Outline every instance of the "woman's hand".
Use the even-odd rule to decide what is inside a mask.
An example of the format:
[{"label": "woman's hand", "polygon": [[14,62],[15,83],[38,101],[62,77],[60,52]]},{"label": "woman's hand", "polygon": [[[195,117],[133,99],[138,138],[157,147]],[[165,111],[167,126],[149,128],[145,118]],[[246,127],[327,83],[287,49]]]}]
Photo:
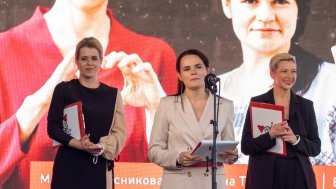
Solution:
[{"label": "woman's hand", "polygon": [[101,148],[98,144],[95,144],[90,141],[90,134],[86,134],[88,135],[83,136],[80,140],[76,139],[75,138],[70,141],[69,146],[70,146],[77,149],[87,151],[87,152],[92,154],[96,154],[100,152]]},{"label": "woman's hand", "polygon": [[91,142],[89,136],[90,138],[90,134],[88,134],[83,137],[82,137],[80,141],[81,143],[82,150],[84,150],[92,154],[99,153],[100,149],[101,150],[99,146],[98,145]]},{"label": "woman's hand", "polygon": [[123,75],[124,79],[124,85],[121,91],[122,100],[124,105],[128,105],[138,107],[144,107],[146,116],[146,131],[147,141],[149,141],[150,131],[151,133],[155,113],[158,107],[161,97],[166,96],[166,94],[163,89],[156,74],[153,69],[151,63],[147,62],[143,62],[140,57],[136,54],[131,54],[129,55],[124,52],[112,52],[106,56],[102,64],[102,69],[112,69],[116,64],[121,71]]},{"label": "woman's hand", "polygon": [[298,139],[294,133],[293,133],[292,129],[288,126],[284,127],[286,128],[286,132],[282,135],[282,139],[286,142],[288,142],[292,144],[295,144],[296,143]]},{"label": "woman's hand", "polygon": [[298,140],[296,136],[293,132],[291,128],[289,126],[287,121],[283,121],[283,122],[276,124],[274,124],[269,132],[270,135],[273,140],[276,137],[280,137],[286,142],[288,142],[292,144],[295,144],[297,141]]},{"label": "woman's hand", "polygon": [[20,136],[21,144],[24,144],[28,139],[37,125],[38,123],[47,112],[49,108],[53,92],[55,87],[59,82],[63,81],[67,81],[72,79],[76,77],[77,66],[74,59],[74,48],[73,51],[69,52],[62,61],[56,68],[48,80],[44,84],[44,85],[33,94],[26,97],[23,103],[16,112],[16,116],[20,127]]},{"label": "woman's hand", "polygon": [[233,150],[229,150],[222,152],[218,152],[217,154],[222,157],[224,158],[224,163],[228,164],[232,164],[236,162],[238,159],[238,149],[236,148]]},{"label": "woman's hand", "polygon": [[124,105],[129,105],[137,107],[144,107],[150,110],[156,110],[160,101],[160,98],[166,95],[159,81],[157,76],[149,62],[143,62],[140,57],[136,54],[131,54],[129,55],[123,52],[112,52],[104,58],[105,60],[102,65],[102,69],[112,69],[116,64],[121,71],[123,75],[124,79],[124,85],[121,93]]},{"label": "woman's hand", "polygon": [[287,121],[285,121],[275,124],[273,124],[269,132],[269,134],[272,140],[273,139],[277,137],[280,137],[286,133],[288,128],[288,124]]},{"label": "woman's hand", "polygon": [[179,157],[179,163],[183,165],[184,166],[190,166],[202,160],[202,158],[200,157],[191,155],[191,151],[180,152],[178,159]]}]

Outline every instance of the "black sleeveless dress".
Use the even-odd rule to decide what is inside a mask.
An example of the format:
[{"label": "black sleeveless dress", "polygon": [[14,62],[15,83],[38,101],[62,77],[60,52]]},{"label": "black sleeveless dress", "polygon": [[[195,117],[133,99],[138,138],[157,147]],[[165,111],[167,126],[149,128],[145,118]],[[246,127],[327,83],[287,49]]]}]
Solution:
[{"label": "black sleeveless dress", "polygon": [[[106,172],[107,160],[100,156],[96,164],[93,163],[93,156],[85,151],[75,149],[67,145],[71,139],[71,138],[59,129],[60,125],[56,122],[51,120],[58,120],[63,114],[64,106],[73,103],[77,101],[81,101],[83,106],[83,111],[85,123],[85,131],[90,134],[90,141],[98,144],[100,137],[108,135],[112,123],[116,100],[117,93],[117,89],[113,88],[101,83],[99,87],[95,89],[87,88],[81,85],[77,79],[67,82],[63,82],[57,85],[54,92],[52,102],[48,116],[48,132],[55,132],[54,135],[58,136],[57,140],[63,144],[58,150],[54,163],[51,187],[53,189],[71,189],[75,188],[88,189],[106,189]],[[59,128],[57,129],[49,129],[51,127]]]}]

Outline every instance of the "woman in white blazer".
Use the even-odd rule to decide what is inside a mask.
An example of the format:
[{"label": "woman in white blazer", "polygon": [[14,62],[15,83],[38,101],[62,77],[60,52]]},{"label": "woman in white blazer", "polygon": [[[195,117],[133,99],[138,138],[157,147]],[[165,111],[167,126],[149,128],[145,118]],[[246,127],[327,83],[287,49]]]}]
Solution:
[{"label": "woman in white blazer", "polygon": [[[173,96],[163,97],[156,113],[150,139],[150,145],[148,155],[150,161],[164,168],[161,186],[161,189],[176,189],[183,188],[204,189],[211,188],[212,184],[211,169],[211,164],[203,162],[200,157],[191,155],[192,151],[202,139],[213,140],[213,126],[210,121],[213,119],[214,112],[214,97],[206,87],[204,80],[205,76],[209,73],[209,62],[206,56],[201,52],[195,49],[189,49],[180,54],[177,59],[176,68],[179,78],[179,86],[178,93]],[[234,141],[234,132],[232,123],[233,119],[233,102],[220,97],[218,103],[219,116],[218,117],[218,135],[217,140],[223,140]],[[223,189],[225,186],[224,165],[219,163],[216,173],[217,183],[217,187]],[[232,164],[237,160],[237,148],[231,151],[219,152],[217,153],[225,158],[225,163]]]}]

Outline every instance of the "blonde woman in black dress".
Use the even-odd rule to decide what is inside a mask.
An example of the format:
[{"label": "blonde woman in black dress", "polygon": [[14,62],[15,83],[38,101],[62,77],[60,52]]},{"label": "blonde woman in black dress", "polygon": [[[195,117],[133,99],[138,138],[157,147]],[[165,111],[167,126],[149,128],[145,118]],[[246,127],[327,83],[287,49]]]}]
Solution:
[{"label": "blonde woman in black dress", "polygon": [[[318,129],[313,105],[312,101],[306,99],[292,92],[292,88],[295,83],[297,75],[297,70],[295,57],[287,53],[283,53],[273,56],[269,64],[270,70],[270,75],[274,82],[274,87],[266,93],[252,98],[251,101],[280,105],[284,106],[284,115],[285,121],[273,125],[270,131],[252,139],[250,114],[248,110],[243,131],[241,143],[241,150],[245,155],[249,155],[249,159],[246,183],[246,189],[316,189],[316,184],[315,175],[309,157],[319,155],[321,148],[321,142],[318,133]],[[281,137],[285,142],[287,152],[287,156],[283,156],[271,154],[266,151],[276,145],[275,138]]]},{"label": "blonde woman in black dress", "polygon": [[[62,82],[57,85],[54,91],[48,115],[48,133],[51,138],[63,144],[58,150],[54,163],[51,187],[53,189],[71,189],[75,188],[90,189],[112,189],[112,172],[113,160],[119,153],[125,144],[126,136],[126,132],[124,116],[121,95],[117,89],[106,85],[97,80],[97,75],[102,62],[103,52],[102,47],[99,41],[92,37],[82,39],[77,45],[75,56],[77,65],[80,72],[79,79],[74,79],[67,82]],[[82,101],[86,135],[79,140],[71,137],[63,131],[63,111],[64,107],[78,101]]]}]

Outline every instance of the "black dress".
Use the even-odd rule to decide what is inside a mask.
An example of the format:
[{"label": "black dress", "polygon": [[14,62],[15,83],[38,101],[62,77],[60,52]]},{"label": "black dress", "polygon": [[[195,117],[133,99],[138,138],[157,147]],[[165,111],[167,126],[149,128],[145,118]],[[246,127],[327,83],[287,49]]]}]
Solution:
[{"label": "black dress", "polygon": [[[266,151],[276,144],[276,140],[271,138],[268,132],[255,138],[252,137],[251,122],[250,116],[246,116],[241,143],[241,150],[245,155],[249,155],[249,159],[245,189],[294,189],[298,188],[307,189],[316,189],[316,181],[314,171],[312,165],[309,160],[309,156],[317,156],[320,152],[321,142],[319,138],[317,124],[313,104],[311,101],[306,99],[291,92],[291,97],[289,107],[289,125],[295,135],[299,135],[301,139],[297,145],[293,145],[286,142],[287,152],[287,156],[281,156],[269,153]],[[275,104],[273,89],[261,95],[251,98],[251,101],[264,103]],[[250,110],[248,110],[246,115],[250,115]]]},{"label": "black dress", "polygon": [[295,151],[292,145],[286,142],[287,156],[278,156],[275,158],[274,165],[273,184],[272,189],[304,189],[308,188],[306,183],[308,182],[305,179],[302,166],[298,158],[295,153]]},{"label": "black dress", "polygon": [[54,163],[51,187],[53,189],[71,189],[75,188],[88,189],[106,189],[106,172],[107,160],[100,155],[97,164],[93,164],[93,156],[86,151],[78,150],[68,146],[69,142],[72,138],[63,131],[62,120],[64,107],[69,104],[79,101],[81,101],[83,106],[83,111],[85,123],[85,131],[90,134],[90,140],[94,143],[98,143],[101,137],[108,135],[112,123],[117,93],[117,89],[113,88],[101,83],[99,87],[95,89],[87,88],[81,85],[78,79],[67,82],[62,82],[56,86],[48,115],[48,132],[49,136],[63,144],[63,146],[59,147]]}]

